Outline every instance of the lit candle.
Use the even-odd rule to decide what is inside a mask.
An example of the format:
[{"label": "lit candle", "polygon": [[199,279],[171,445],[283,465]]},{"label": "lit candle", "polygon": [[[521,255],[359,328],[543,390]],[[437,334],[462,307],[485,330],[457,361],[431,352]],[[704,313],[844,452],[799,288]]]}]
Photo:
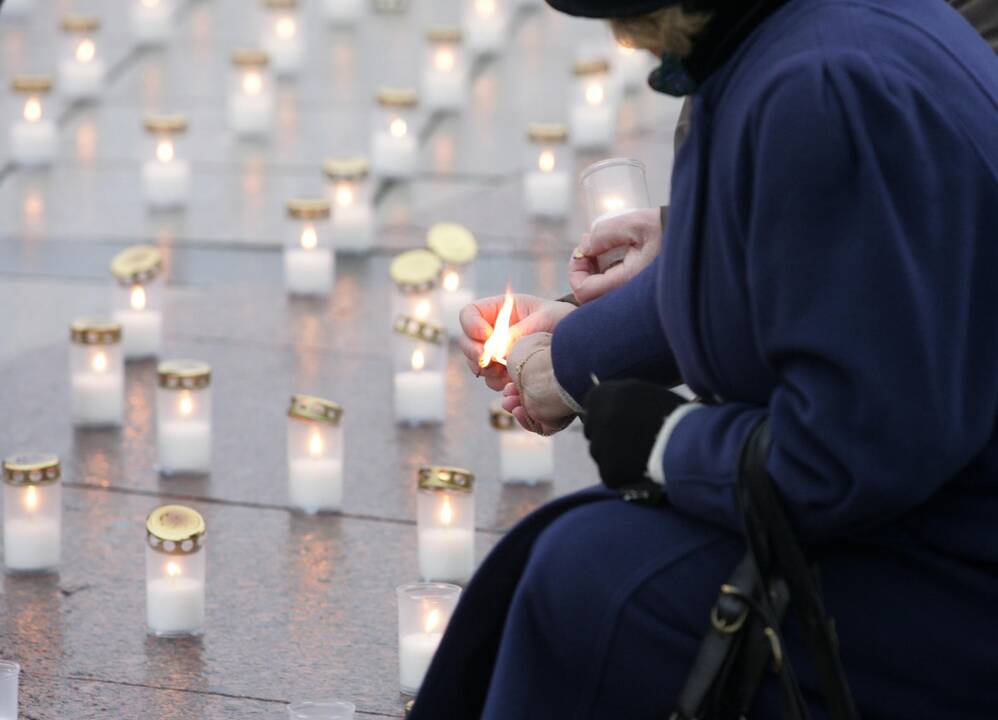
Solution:
[{"label": "lit candle", "polygon": [[124,388],[123,375],[123,357],[121,349],[122,327],[118,323],[101,319],[85,318],[76,321],[70,326],[71,348],[70,354],[71,374],[71,412],[74,425],[81,427],[118,426],[122,425]]},{"label": "lit candle", "polygon": [[[599,223],[641,208],[648,208],[651,204],[649,197],[644,164],[637,160],[626,158],[612,158],[592,164],[581,173],[581,183],[585,192],[591,229],[595,228]],[[621,246],[598,257],[598,267],[601,273],[621,261],[628,251],[627,246]]]},{"label": "lit candle", "polygon": [[231,61],[233,66],[232,81],[229,93],[228,106],[229,125],[236,134],[249,137],[265,135],[270,132],[273,118],[274,105],[269,68],[270,59],[267,53],[255,50],[238,50],[232,54]]},{"label": "lit candle", "polygon": [[335,259],[333,251],[328,242],[328,222],[330,215],[330,204],[325,198],[315,199],[293,199],[287,203],[287,215],[289,220],[283,257],[287,290],[297,295],[327,295],[332,289]]},{"label": "lit candle", "polygon": [[300,26],[300,20],[298,12],[298,0],[265,0],[267,15],[262,40],[262,46],[269,55],[276,73],[281,76],[294,76],[300,69],[304,53],[304,41]]},{"label": "lit candle", "polygon": [[343,408],[334,402],[313,396],[297,394],[292,396],[287,422],[289,495],[293,506],[309,514],[338,511],[342,508],[343,488],[343,433],[341,425],[343,414]]},{"label": "lit candle", "polygon": [[15,573],[44,572],[54,570],[60,563],[62,502],[61,495],[61,469],[59,459],[53,455],[21,455],[6,459],[3,463],[4,497],[4,563],[8,572]]},{"label": "lit candle", "polygon": [[535,485],[540,482],[552,480],[554,476],[553,438],[529,432],[520,427],[511,414],[500,408],[492,408],[490,412],[490,423],[497,432],[500,446],[500,478],[503,483]]},{"label": "lit candle", "polygon": [[479,360],[480,367],[484,369],[494,362],[506,366],[508,355],[514,340],[510,328],[512,314],[515,304],[511,288],[507,286],[504,301],[497,315],[495,323],[489,336],[484,343],[482,355]]},{"label": "lit candle", "polygon": [[329,24],[336,25],[351,25],[355,23],[364,15],[365,5],[364,0],[323,0],[323,5],[324,17]]},{"label": "lit candle", "polygon": [[329,183],[329,191],[330,201],[333,208],[330,231],[333,245],[337,252],[358,253],[368,252],[372,249],[374,236],[374,224],[369,181],[369,164],[366,158],[360,157],[330,159],[324,165],[324,171]]},{"label": "lit candle", "polygon": [[445,387],[443,367],[446,357],[442,346],[444,335],[441,327],[409,317],[400,316],[395,323],[395,358],[396,368],[394,380],[395,415],[398,422],[411,425],[442,423],[446,416]]},{"label": "lit candle", "polygon": [[645,83],[650,72],[650,55],[618,42],[616,44],[617,49],[616,56],[613,62],[613,73],[622,87],[632,89],[640,87]]},{"label": "lit candle", "polygon": [[567,214],[571,199],[571,180],[568,154],[565,147],[568,137],[568,127],[562,124],[530,124],[528,131],[528,158],[530,170],[526,173],[524,185],[524,200],[527,210],[531,215],[544,217],[561,218]]},{"label": "lit candle", "polygon": [[150,634],[165,637],[198,635],[203,632],[205,617],[205,583],[206,568],[204,547],[205,523],[201,515],[189,507],[177,505],[169,505],[156,508],[147,518],[146,573],[147,624]]},{"label": "lit candle", "polygon": [[438,284],[444,266],[439,256],[427,249],[416,249],[399,253],[393,260],[389,269],[390,276],[395,286],[390,310],[392,322],[400,316],[409,317],[421,322],[428,322],[434,325],[442,325]]},{"label": "lit candle", "polygon": [[152,140],[152,158],[143,163],[142,172],[143,191],[147,202],[151,207],[160,209],[181,207],[187,204],[190,184],[190,169],[187,160],[177,157],[177,136],[185,133],[188,127],[188,119],[182,115],[147,115],[144,121],[144,128]]},{"label": "lit candle", "polygon": [[399,179],[408,179],[415,173],[418,157],[416,129],[413,125],[414,112],[418,102],[418,96],[414,90],[391,88],[381,88],[377,94],[377,101],[380,107],[377,120],[373,129],[371,163],[374,173],[380,177]]},{"label": "lit candle", "polygon": [[427,245],[444,263],[441,285],[440,301],[442,321],[443,326],[448,335],[455,339],[461,336],[460,311],[474,300],[474,268],[472,264],[477,254],[477,243],[472,233],[462,226],[452,223],[436,223],[430,230],[427,237]]},{"label": "lit candle", "polygon": [[14,106],[19,114],[12,121],[10,132],[10,150],[12,159],[21,166],[40,166],[50,164],[55,156],[57,141],[55,123],[44,113],[46,99],[53,86],[52,79],[47,76],[17,76],[11,81],[15,99]]},{"label": "lit candle", "polygon": [[399,654],[400,686],[403,693],[414,696],[418,691],[459,598],[462,589],[458,586],[442,583],[413,583],[396,588],[399,620]]},{"label": "lit candle", "polygon": [[606,147],[613,144],[616,131],[616,106],[608,79],[609,63],[605,60],[576,61],[573,68],[576,79],[575,83],[576,91],[569,112],[571,141],[576,147],[588,149]]},{"label": "lit candle", "polygon": [[161,300],[163,280],[161,252],[156,248],[151,246],[134,246],[116,255],[111,264],[111,272],[117,281],[113,319],[123,327],[123,349],[126,359],[137,359],[155,357],[159,353],[162,340],[162,329]]},{"label": "lit candle", "polygon": [[139,45],[159,45],[168,41],[172,30],[174,13],[174,0],[133,0],[131,12],[131,25],[133,34]]},{"label": "lit candle", "polygon": [[100,20],[95,17],[73,15],[64,17],[61,25],[65,38],[65,49],[64,56],[59,66],[59,83],[60,91],[71,100],[95,99],[101,92],[105,75],[105,63],[98,53],[96,36],[100,28]]},{"label": "lit candle", "polygon": [[507,27],[506,15],[501,0],[465,0],[464,27],[464,34],[467,46],[474,55],[491,55],[498,54],[502,49],[505,39]]},{"label": "lit candle", "polygon": [[211,416],[211,367],[205,363],[193,360],[173,360],[160,363],[158,367],[157,412],[157,442],[159,471],[164,475],[181,474],[208,474],[211,468],[212,427]]},{"label": "lit candle", "polygon": [[467,90],[467,75],[461,42],[462,36],[460,28],[441,27],[431,29],[427,34],[427,56],[422,83],[422,95],[428,108],[441,111],[456,111],[461,109],[466,102]]},{"label": "lit candle", "polygon": [[475,568],[474,547],[474,475],[465,469],[434,466],[420,468],[418,475],[417,509],[418,513],[418,557],[421,578],[428,581],[445,581],[464,585],[471,577]]}]

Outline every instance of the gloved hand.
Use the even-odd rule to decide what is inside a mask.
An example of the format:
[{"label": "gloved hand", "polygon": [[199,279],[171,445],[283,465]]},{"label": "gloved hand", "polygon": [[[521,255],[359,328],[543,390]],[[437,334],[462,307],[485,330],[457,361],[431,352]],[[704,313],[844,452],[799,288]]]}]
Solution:
[{"label": "gloved hand", "polygon": [[649,457],[666,417],[688,401],[662,386],[641,381],[628,380],[601,383],[592,389],[586,397],[584,424],[585,435],[590,442],[590,454],[598,466],[603,483],[608,487],[614,489],[649,481],[646,472]]}]

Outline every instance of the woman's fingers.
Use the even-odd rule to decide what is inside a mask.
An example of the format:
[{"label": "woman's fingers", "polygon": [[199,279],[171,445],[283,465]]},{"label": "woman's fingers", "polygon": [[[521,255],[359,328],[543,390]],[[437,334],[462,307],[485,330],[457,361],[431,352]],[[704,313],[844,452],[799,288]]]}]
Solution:
[{"label": "woman's fingers", "polygon": [[514,408],[510,411],[518,423],[527,431],[540,434],[537,426],[522,406],[519,406]]}]

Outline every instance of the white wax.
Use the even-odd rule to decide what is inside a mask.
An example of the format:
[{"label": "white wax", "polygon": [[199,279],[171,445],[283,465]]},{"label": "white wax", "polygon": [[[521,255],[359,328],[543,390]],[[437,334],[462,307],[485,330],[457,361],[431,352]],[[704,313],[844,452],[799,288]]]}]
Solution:
[{"label": "white wax", "polygon": [[532,485],[542,481],[552,480],[554,475],[554,458],[552,438],[515,429],[500,432],[500,476],[502,481],[508,483],[522,483]]},{"label": "white wax", "polygon": [[50,164],[55,156],[57,141],[56,129],[54,123],[49,120],[40,120],[35,122],[29,122],[23,121],[15,123],[11,128],[10,135],[10,147],[12,159],[17,163],[24,166],[38,166]]},{"label": "white wax", "polygon": [[268,34],[265,39],[264,47],[277,74],[283,76],[292,76],[298,73],[301,67],[304,54],[304,47],[300,38],[296,35],[288,39],[281,39]]},{"label": "white wax", "polygon": [[459,288],[455,291],[441,290],[440,295],[440,300],[442,323],[446,333],[452,338],[456,339],[463,334],[459,318],[461,310],[475,299],[471,290],[467,288]]},{"label": "white wax", "polygon": [[161,312],[154,310],[115,310],[114,315],[114,320],[123,326],[122,343],[125,358],[130,359],[156,357],[161,349],[162,325]]},{"label": "white wax", "polygon": [[332,24],[351,24],[357,21],[364,14],[365,0],[324,0],[323,5],[324,16],[327,21]]},{"label": "white wax", "polygon": [[470,528],[431,528],[418,530],[418,553],[420,573],[422,578],[427,581],[438,581],[462,584],[470,579],[474,571],[474,533]]},{"label": "white wax", "polygon": [[372,247],[374,235],[374,224],[372,212],[370,206],[366,204],[356,204],[344,207],[335,204],[330,229],[332,241],[337,252],[356,253],[368,252]]},{"label": "white wax", "polygon": [[167,636],[197,634],[203,629],[205,614],[205,585],[201,580],[184,577],[162,577],[147,582],[147,626],[154,634]]},{"label": "white wax", "polygon": [[332,249],[319,247],[309,250],[294,248],[284,248],[284,264],[286,285],[289,292],[293,294],[308,295],[319,295],[328,294],[332,288],[334,261]]},{"label": "white wax", "polygon": [[415,173],[418,155],[415,139],[410,132],[400,138],[390,135],[386,130],[374,133],[373,139],[371,165],[373,172],[380,177],[400,179],[410,178]]},{"label": "white wax", "polygon": [[474,55],[487,55],[498,54],[502,49],[505,40],[506,26],[504,19],[495,17],[485,18],[473,17],[466,20],[465,25],[465,38],[466,46]]},{"label": "white wax", "polygon": [[637,51],[629,53],[622,52],[618,49],[617,54],[613,62],[613,69],[615,77],[622,87],[629,88],[639,87],[645,83],[650,72],[649,57],[644,51]]},{"label": "white wax", "polygon": [[570,108],[569,133],[571,141],[576,147],[585,148],[604,148],[613,144],[616,128],[616,109],[613,103],[604,102],[598,105],[576,104]]},{"label": "white wax", "polygon": [[117,373],[74,373],[71,378],[71,414],[75,426],[113,426],[122,425],[124,385],[122,376]]},{"label": "white wax", "polygon": [[443,423],[446,417],[444,376],[442,372],[425,371],[407,371],[396,374],[394,382],[396,420],[401,423],[416,424]]},{"label": "white wax", "polygon": [[158,425],[157,432],[159,471],[165,474],[186,473],[206,473],[210,471],[211,463],[212,432],[210,423],[206,420],[199,420],[191,418],[187,418],[163,422]]},{"label": "white wax", "polygon": [[131,11],[131,25],[133,34],[139,45],[156,45],[165,43],[171,34],[173,17],[172,8],[168,3],[163,3],[150,7],[140,2],[134,2]]},{"label": "white wax", "polygon": [[104,82],[105,70],[104,62],[98,57],[86,63],[80,63],[73,59],[66,59],[60,63],[57,86],[62,94],[72,100],[94,99],[100,94]]},{"label": "white wax", "polygon": [[433,69],[424,70],[422,85],[422,99],[426,106],[432,110],[439,110],[454,111],[459,110],[465,105],[467,97],[467,85],[465,73],[454,70],[447,72],[440,71]]},{"label": "white wax", "polygon": [[265,92],[258,95],[249,95],[237,92],[232,92],[229,97],[228,111],[230,128],[239,135],[248,136],[256,136],[269,134],[271,128],[273,112],[273,102],[271,94]]},{"label": "white wax", "polygon": [[403,692],[414,695],[418,692],[430,664],[443,635],[442,633],[413,633],[401,636],[399,652],[400,685]]},{"label": "white wax", "polygon": [[568,212],[571,196],[571,179],[566,172],[555,171],[551,172],[531,171],[525,176],[524,189],[524,201],[530,215],[546,217],[564,217]]},{"label": "white wax", "polygon": [[186,205],[188,200],[190,181],[190,169],[187,161],[175,159],[169,162],[161,162],[157,160],[146,161],[143,165],[142,172],[143,191],[148,205],[155,208],[174,208]]},{"label": "white wax", "polygon": [[11,518],[4,523],[4,562],[7,570],[17,572],[26,572],[50,569],[56,567],[60,562],[61,539],[61,525],[58,519],[51,517]]},{"label": "white wax", "polygon": [[308,513],[315,513],[321,511],[338,511],[342,508],[343,486],[343,463],[340,459],[303,457],[289,460],[289,495],[292,504]]}]

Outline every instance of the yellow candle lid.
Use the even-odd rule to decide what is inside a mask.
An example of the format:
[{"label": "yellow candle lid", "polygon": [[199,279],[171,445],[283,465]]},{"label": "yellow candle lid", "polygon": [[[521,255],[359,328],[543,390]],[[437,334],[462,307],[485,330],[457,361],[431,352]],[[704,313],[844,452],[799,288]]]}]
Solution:
[{"label": "yellow candle lid", "polygon": [[112,260],[110,267],[110,271],[121,284],[145,284],[157,276],[162,271],[162,254],[158,248],[147,245],[132,246],[117,254]]},{"label": "yellow candle lid", "polygon": [[531,142],[540,143],[563,143],[567,141],[569,134],[568,125],[561,123],[532,123],[528,125],[528,138]]},{"label": "yellow candle lid", "polygon": [[471,232],[467,228],[455,223],[443,222],[432,225],[427,236],[427,244],[430,249],[445,262],[451,265],[463,265],[472,261],[477,255],[477,243]]},{"label": "yellow candle lid", "polygon": [[101,22],[99,17],[86,15],[74,14],[70,14],[63,17],[60,24],[62,30],[68,32],[78,32],[80,33],[93,32],[100,28]]},{"label": "yellow candle lid", "polygon": [[330,217],[331,210],[329,200],[322,198],[295,198],[287,201],[287,213],[289,217],[296,219],[325,219]]},{"label": "yellow candle lid", "polygon": [[461,28],[457,26],[437,26],[429,29],[426,33],[427,40],[434,42],[445,42],[452,43],[461,41],[463,34]]},{"label": "yellow candle lid", "polygon": [[326,161],[323,166],[323,170],[327,178],[335,180],[357,180],[365,178],[369,173],[369,162],[367,158],[359,156],[354,157],[331,158]]},{"label": "yellow candle lid", "polygon": [[499,406],[492,406],[489,411],[490,424],[494,429],[502,431],[513,430],[518,427],[514,416]]},{"label": "yellow candle lid", "polygon": [[49,485],[58,481],[61,476],[61,467],[59,457],[53,454],[21,454],[6,458],[3,462],[3,479],[6,484],[17,486],[40,485]]},{"label": "yellow candle lid", "polygon": [[186,115],[177,113],[171,114],[158,114],[150,113],[145,115],[143,122],[144,129],[148,132],[155,133],[171,132],[180,133],[185,132],[188,128],[189,124],[189,120]]},{"label": "yellow candle lid", "polygon": [[386,87],[382,87],[377,90],[376,99],[379,104],[384,107],[407,108],[415,107],[418,103],[418,94],[414,89],[408,88]]},{"label": "yellow candle lid", "polygon": [[608,60],[601,58],[586,59],[578,60],[573,63],[573,73],[577,76],[583,76],[608,73],[610,66]]},{"label": "yellow candle lid", "polygon": [[442,344],[444,336],[444,329],[437,325],[427,321],[405,316],[398,316],[393,325],[394,332],[412,339],[437,344]]},{"label": "yellow candle lid", "polygon": [[232,64],[238,66],[246,66],[251,67],[268,65],[270,61],[269,54],[263,50],[244,48],[233,52],[230,57]]},{"label": "yellow candle lid", "polygon": [[201,389],[210,385],[212,372],[210,364],[196,360],[179,359],[163,361],[157,366],[159,386],[166,389]]},{"label": "yellow candle lid", "polygon": [[87,345],[106,345],[120,342],[122,335],[122,324],[103,318],[86,317],[75,320],[70,326],[70,338],[73,343]]},{"label": "yellow candle lid", "polygon": [[326,399],[304,394],[293,394],[291,400],[287,415],[291,418],[309,421],[320,422],[336,426],[340,424],[344,411],[341,405]]},{"label": "yellow candle lid", "polygon": [[446,490],[472,493],[474,484],[474,475],[468,470],[462,468],[442,466],[423,466],[418,471],[418,488],[422,490]]},{"label": "yellow candle lid", "polygon": [[389,269],[391,278],[402,292],[423,292],[431,289],[435,286],[442,269],[441,259],[434,253],[425,249],[416,249],[401,253],[394,258]]},{"label": "yellow candle lid", "polygon": [[189,554],[199,550],[206,531],[206,524],[202,516],[192,508],[180,505],[164,505],[153,510],[147,518],[146,524],[148,544],[155,550],[168,554]]},{"label": "yellow candle lid", "polygon": [[13,91],[23,93],[36,93],[40,94],[49,92],[53,86],[53,78],[49,75],[17,75],[12,79],[11,86]]}]

